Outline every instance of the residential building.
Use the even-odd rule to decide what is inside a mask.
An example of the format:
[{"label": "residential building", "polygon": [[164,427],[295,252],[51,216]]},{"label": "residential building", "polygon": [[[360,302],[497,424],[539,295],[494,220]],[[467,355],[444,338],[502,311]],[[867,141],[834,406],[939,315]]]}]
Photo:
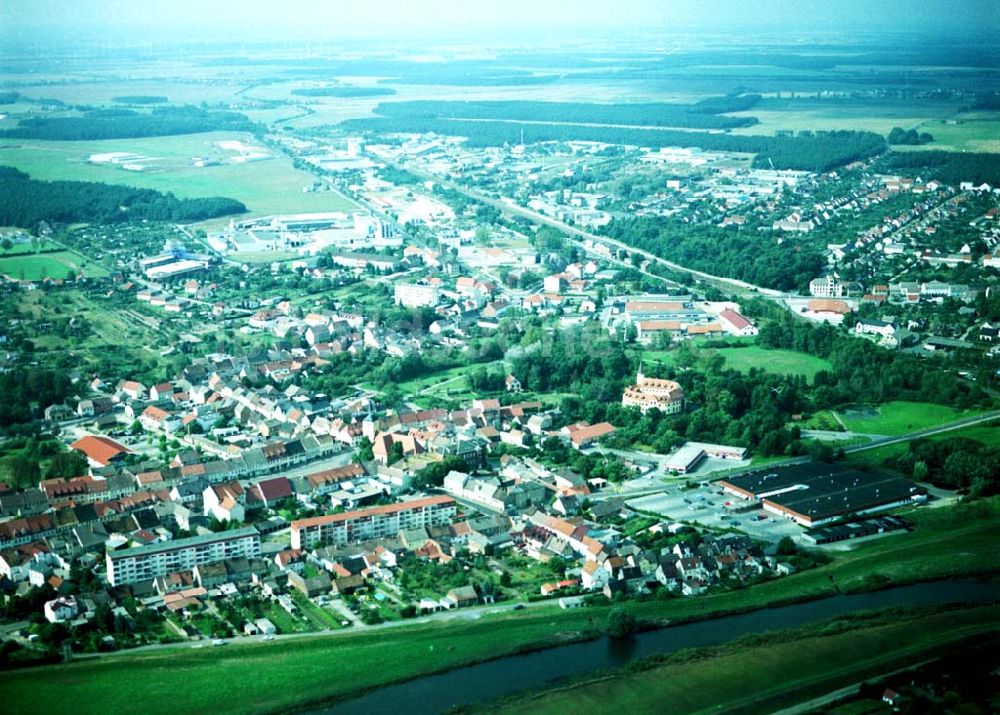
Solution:
[{"label": "residential building", "polygon": [[108,552],[106,556],[107,575],[108,581],[112,586],[153,580],[157,576],[179,571],[192,570],[199,565],[231,558],[259,558],[261,551],[261,535],[253,526],[228,531],[157,543],[140,547]]},{"label": "residential building", "polygon": [[293,521],[291,525],[291,544],[293,549],[310,548],[318,544],[343,544],[388,536],[406,529],[449,524],[457,512],[455,501],[451,497],[435,496],[361,510]]}]

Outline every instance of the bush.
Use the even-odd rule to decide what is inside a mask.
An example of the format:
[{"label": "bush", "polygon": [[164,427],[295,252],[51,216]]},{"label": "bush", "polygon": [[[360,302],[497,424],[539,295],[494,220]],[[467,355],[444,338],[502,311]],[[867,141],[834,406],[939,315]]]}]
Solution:
[{"label": "bush", "polygon": [[608,635],[614,638],[626,638],[631,636],[638,631],[638,623],[635,618],[629,611],[622,607],[615,607],[609,612],[608,619]]}]

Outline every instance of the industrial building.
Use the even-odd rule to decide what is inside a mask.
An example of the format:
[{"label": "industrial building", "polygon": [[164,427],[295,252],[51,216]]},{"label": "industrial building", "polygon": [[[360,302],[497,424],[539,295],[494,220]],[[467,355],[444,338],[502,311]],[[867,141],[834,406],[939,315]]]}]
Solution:
[{"label": "industrial building", "polygon": [[909,480],[886,472],[862,472],[842,465],[814,462],[762,470],[719,481],[725,492],[743,499],[759,501],[764,510],[788,518],[805,527],[810,528],[832,523],[848,517],[855,517],[927,500],[925,490]]},{"label": "industrial building", "polygon": [[816,545],[831,543],[881,534],[899,530],[910,530],[911,524],[906,520],[897,516],[881,516],[873,519],[821,527],[807,531],[802,537],[807,541]]},{"label": "industrial building", "polygon": [[706,458],[741,461],[746,457],[746,448],[697,442],[687,442],[669,457],[665,464],[666,469],[684,474],[694,470]]}]

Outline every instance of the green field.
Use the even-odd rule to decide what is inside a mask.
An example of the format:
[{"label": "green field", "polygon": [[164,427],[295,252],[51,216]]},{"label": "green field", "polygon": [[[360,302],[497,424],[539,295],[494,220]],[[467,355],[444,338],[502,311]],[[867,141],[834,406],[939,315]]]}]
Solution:
[{"label": "green field", "polygon": [[60,247],[56,244],[44,239],[38,241],[37,249],[29,242],[24,242],[14,243],[9,250],[0,247],[0,257],[30,254],[47,251],[59,250]]},{"label": "green field", "polygon": [[[762,348],[750,340],[740,341],[730,339],[726,342],[746,342],[746,346],[736,347],[712,348],[699,347],[699,343],[706,340],[696,340],[691,343],[701,364],[709,358],[717,353],[725,358],[725,367],[742,372],[755,368],[782,375],[802,375],[811,380],[820,370],[829,370],[833,367],[827,360],[804,353],[791,350]],[[678,351],[674,350],[643,350],[640,357],[645,361],[666,366],[676,366]]]},{"label": "green field", "polygon": [[[91,141],[45,141],[25,140],[17,144],[6,144],[0,151],[0,165],[12,165],[39,180],[80,180],[121,184],[173,193],[182,198],[221,196],[242,200],[252,216],[279,213],[339,211],[353,208],[354,204],[335,192],[304,193],[302,189],[313,184],[315,176],[294,168],[290,159],[272,149],[265,147],[250,134],[237,132],[214,132],[209,133],[149,138]],[[90,155],[126,151],[150,158],[137,162],[145,167],[144,172],[129,171],[111,163],[95,164],[88,161]],[[259,147],[274,158],[244,163],[231,163],[237,153],[217,146],[220,141],[239,141],[248,146]],[[192,165],[194,156],[220,160],[221,165],[198,168]]]},{"label": "green field", "polygon": [[102,277],[108,275],[108,271],[101,265],[89,260],[78,254],[70,251],[57,251],[40,254],[7,255],[0,258],[0,273],[16,280],[38,281],[47,278],[64,279],[72,272],[90,277]]},{"label": "green field", "polygon": [[[933,435],[927,438],[936,441],[944,439],[963,438],[975,440],[985,445],[992,446],[1000,446],[1000,420]],[[904,442],[885,446],[850,454],[847,460],[852,464],[865,467],[880,467],[889,461],[906,453],[909,449],[909,443]]]},{"label": "green field", "polygon": [[849,431],[872,434],[887,435],[899,435],[932,427],[975,415],[978,411],[960,410],[944,405],[916,402],[894,401],[878,406],[854,406],[838,408],[837,413]]},{"label": "green field", "polygon": [[818,371],[833,369],[828,360],[797,351],[778,349],[767,349],[756,346],[735,348],[724,348],[713,351],[725,357],[727,367],[744,373],[753,368],[763,369],[769,372],[786,375],[801,375],[811,380]]},{"label": "green field", "polygon": [[931,133],[935,139],[932,143],[922,146],[904,146],[894,147],[894,150],[911,151],[926,149],[936,149],[952,151],[987,152],[1000,153],[1000,111],[981,111],[957,114],[947,122],[937,121],[930,121],[918,126],[919,131]]},{"label": "green field", "polygon": [[904,151],[935,149],[951,151],[1000,152],[1000,111],[959,112],[960,105],[941,102],[920,102],[912,100],[887,100],[883,102],[819,99],[766,99],[757,106],[745,112],[734,113],[730,116],[752,116],[760,119],[757,125],[731,130],[735,134],[772,134],[782,130],[803,131],[823,131],[844,130],[873,131],[886,136],[894,126],[929,133],[935,138],[930,144],[918,146],[894,146],[893,150]]},{"label": "green field", "polygon": [[[467,394],[469,387],[468,381],[464,375],[480,366],[476,365],[471,367],[460,366],[438,371],[416,378],[399,383],[399,388],[405,395],[448,396],[449,392]],[[499,361],[485,364],[487,370],[495,369],[502,364]]]},{"label": "green field", "polygon": [[726,712],[774,712],[913,662],[939,655],[942,649],[970,637],[996,632],[1000,624],[1000,606],[987,606],[940,613],[915,615],[895,623],[872,625],[860,622],[849,631],[832,635],[816,635],[822,627],[775,633],[758,642],[700,649],[667,657],[665,664],[637,671],[631,667],[539,693],[517,696],[483,711],[538,715],[572,712],[579,715],[625,712],[637,714],[666,712],[663,703],[670,702],[669,713]]},{"label": "green field", "polygon": [[[553,606],[499,614],[480,613],[478,619],[419,623],[386,630],[351,630],[331,635],[201,650],[164,650],[0,674],[0,692],[4,692],[6,713],[66,712],[91,713],[162,713],[211,711],[217,714],[278,711],[337,697],[390,682],[506,654],[528,647],[557,644],[593,635],[607,620],[608,606],[567,610]],[[917,527],[912,534],[858,544],[850,551],[834,553],[832,564],[744,589],[693,598],[633,603],[630,607],[638,618],[654,622],[675,622],[876,586],[997,571],[990,557],[1000,536],[1000,499],[953,507],[915,510],[909,517]]]}]

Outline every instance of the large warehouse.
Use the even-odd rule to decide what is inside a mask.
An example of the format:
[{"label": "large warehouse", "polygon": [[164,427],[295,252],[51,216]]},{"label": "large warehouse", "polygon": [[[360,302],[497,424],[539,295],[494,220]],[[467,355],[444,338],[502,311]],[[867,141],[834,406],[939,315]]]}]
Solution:
[{"label": "large warehouse", "polygon": [[727,493],[749,500],[758,500],[765,510],[791,519],[808,528],[829,524],[843,518],[868,514],[907,504],[922,502],[926,499],[925,491],[909,480],[886,472],[862,472],[842,465],[813,462],[805,464],[766,469],[723,480],[719,483]]}]

